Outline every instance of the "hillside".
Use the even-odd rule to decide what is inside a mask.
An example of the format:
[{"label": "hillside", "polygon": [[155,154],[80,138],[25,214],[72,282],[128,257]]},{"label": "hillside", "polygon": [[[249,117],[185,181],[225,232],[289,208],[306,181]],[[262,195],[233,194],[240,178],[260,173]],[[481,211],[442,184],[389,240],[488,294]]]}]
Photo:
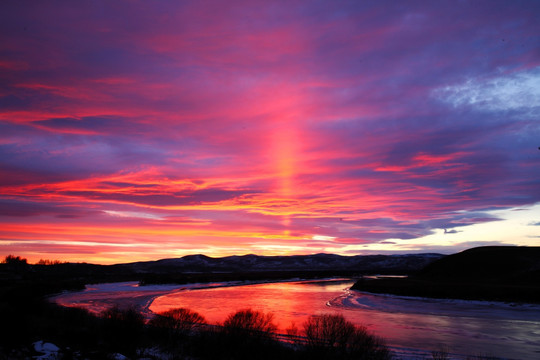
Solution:
[{"label": "hillside", "polygon": [[415,296],[443,298],[452,298],[528,302],[540,303],[540,247],[522,247],[502,246],[500,247],[482,247],[470,249],[456,254],[444,257],[433,262],[425,267],[413,276],[406,279],[359,280],[353,287],[354,290]]},{"label": "hillside", "polygon": [[349,271],[373,273],[411,273],[419,270],[435,260],[439,259],[444,255],[436,254],[381,255],[370,255],[344,256],[329,254],[316,254],[312,255],[274,256],[261,256],[255,255],[233,256],[214,258],[203,255],[191,255],[178,258],[146,262],[140,262],[118,265],[114,267],[125,269],[138,273],[155,272],[159,273],[178,272],[234,272],[285,271]]},{"label": "hillside", "polygon": [[489,246],[474,248],[455,254],[444,257],[428,265],[417,274],[418,278],[443,280],[447,281],[454,280],[459,280],[464,281],[469,279],[501,283],[532,283],[540,283],[540,247]]},{"label": "hillside", "polygon": [[283,256],[263,256],[251,255],[214,258],[203,255],[191,255],[177,258],[111,265],[103,265],[80,263],[62,263],[51,265],[31,265],[26,263],[12,264],[0,264],[0,295],[7,291],[23,293],[19,288],[25,288],[25,295],[28,291],[38,294],[50,293],[67,289],[84,288],[85,284],[92,283],[126,281],[138,281],[142,284],[161,283],[180,283],[213,282],[243,280],[277,280],[293,278],[318,278],[332,276],[357,276],[363,274],[391,273],[396,274],[409,274],[419,270],[431,262],[444,256],[439,254],[345,256],[328,254],[317,254],[313,255]]}]

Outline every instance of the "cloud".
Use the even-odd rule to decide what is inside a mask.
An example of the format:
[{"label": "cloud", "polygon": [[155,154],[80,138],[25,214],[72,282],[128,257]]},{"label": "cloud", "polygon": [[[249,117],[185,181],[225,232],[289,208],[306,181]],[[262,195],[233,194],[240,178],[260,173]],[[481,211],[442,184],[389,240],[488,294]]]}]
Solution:
[{"label": "cloud", "polygon": [[6,199],[0,199],[0,216],[15,217],[31,217],[46,214],[55,214],[58,216],[71,217],[75,218],[81,216],[81,210],[63,206],[56,206],[50,203],[44,203]]},{"label": "cloud", "polygon": [[89,200],[101,200],[113,202],[127,203],[152,206],[161,207],[187,205],[192,205],[216,202],[233,199],[244,195],[256,193],[256,191],[244,190],[228,190],[216,188],[208,188],[199,190],[168,193],[150,193],[146,194],[136,193],[118,193],[91,191],[65,191],[58,193],[61,195],[79,198]]},{"label": "cloud", "polygon": [[114,217],[131,218],[151,219],[158,220],[163,220],[163,218],[157,215],[149,213],[144,212],[128,211],[105,210],[104,210],[106,214]]},{"label": "cloud", "polygon": [[462,232],[454,229],[452,229],[450,230],[444,229],[444,234],[457,234],[455,233]]},{"label": "cloud", "polygon": [[125,134],[129,132],[143,131],[141,125],[137,124],[133,119],[128,119],[116,116],[93,116],[89,117],[84,117],[79,119],[75,118],[54,118],[35,121],[31,123],[31,125],[39,128],[44,128],[51,131],[67,133],[92,135],[105,134]]},{"label": "cloud", "polygon": [[497,74],[493,77],[470,79],[461,84],[448,86],[434,90],[434,95],[453,105],[455,107],[468,106],[478,110],[491,111],[506,111],[510,110],[531,111],[537,112],[540,105],[538,101],[540,97],[540,66],[532,69],[519,70],[515,72]]},{"label": "cloud", "polygon": [[[300,1],[283,6],[261,1],[219,3],[188,1],[153,5],[39,4],[30,8],[16,2],[1,4],[0,39],[4,50],[0,64],[0,208],[2,215],[0,239],[41,240],[151,244],[147,257],[163,253],[161,249],[206,249],[214,254],[236,252],[283,253],[309,250],[308,244],[322,251],[352,252],[356,246],[385,245],[399,252],[402,241],[412,246],[425,237],[444,242],[461,235],[438,239],[442,228],[452,232],[467,226],[467,234],[483,223],[508,221],[505,216],[492,215],[494,209],[523,207],[540,202],[538,155],[540,128],[536,120],[539,77],[537,3],[521,8],[500,0],[486,4],[415,3],[375,5],[362,2],[341,3]],[[104,246],[102,256],[110,260],[120,256]],[[55,245],[34,243],[23,250],[40,249]]]}]

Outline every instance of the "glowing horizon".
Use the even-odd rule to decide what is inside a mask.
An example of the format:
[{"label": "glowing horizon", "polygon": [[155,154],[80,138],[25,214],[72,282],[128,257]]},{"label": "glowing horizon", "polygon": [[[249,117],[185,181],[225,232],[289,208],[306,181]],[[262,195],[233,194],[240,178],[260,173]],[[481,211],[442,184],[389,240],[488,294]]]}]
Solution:
[{"label": "glowing horizon", "polygon": [[538,46],[540,3],[531,0],[513,4],[504,1],[456,2],[296,2],[292,3],[197,1],[151,3],[134,1],[114,3],[96,1],[82,4],[6,3],[1,4],[0,96],[0,256],[19,255],[33,262],[44,259],[105,264],[158,259],[199,253],[211,256],[333,253],[344,255],[383,253],[455,252],[478,245],[540,245],[540,58]]}]

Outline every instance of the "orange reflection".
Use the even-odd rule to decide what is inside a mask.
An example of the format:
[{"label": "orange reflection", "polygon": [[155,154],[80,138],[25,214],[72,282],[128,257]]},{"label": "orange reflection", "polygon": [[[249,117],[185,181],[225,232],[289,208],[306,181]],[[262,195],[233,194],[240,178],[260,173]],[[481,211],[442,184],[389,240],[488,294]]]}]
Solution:
[{"label": "orange reflection", "polygon": [[239,287],[226,287],[211,289],[178,292],[164,295],[156,298],[150,306],[150,310],[156,313],[177,307],[186,307],[204,314],[206,319],[211,323],[221,323],[229,314],[239,310],[239,306],[243,307],[274,314],[274,320],[280,332],[284,332],[294,322],[298,327],[311,315],[318,313],[340,311],[326,306],[327,301],[342,294],[344,289],[353,283],[339,283],[322,286],[308,285],[296,282],[294,283],[280,283],[251,285]]}]

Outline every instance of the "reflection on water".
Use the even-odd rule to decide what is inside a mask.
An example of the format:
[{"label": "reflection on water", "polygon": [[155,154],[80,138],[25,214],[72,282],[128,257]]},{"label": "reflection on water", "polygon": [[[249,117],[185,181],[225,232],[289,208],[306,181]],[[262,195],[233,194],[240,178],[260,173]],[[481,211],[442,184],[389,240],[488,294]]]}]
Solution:
[{"label": "reflection on water", "polygon": [[435,349],[443,343],[455,353],[478,355],[490,355],[499,357],[521,359],[537,359],[540,352],[540,307],[531,305],[513,306],[502,303],[471,301],[443,300],[412,298],[367,294],[354,291],[348,291],[331,301],[332,305],[346,309],[345,316],[355,322],[369,322],[375,331],[387,338],[391,344],[403,347],[426,349]]},{"label": "reflection on water", "polygon": [[342,294],[344,289],[352,286],[352,282],[337,281],[327,282],[315,281],[313,282],[296,282],[249,285],[238,287],[226,287],[202,290],[186,291],[171,293],[156,298],[150,306],[150,310],[156,313],[176,307],[185,307],[202,313],[210,323],[219,323],[224,321],[227,315],[240,309],[249,308],[274,314],[274,320],[279,329],[283,331],[293,323],[299,326],[312,314],[331,312],[342,312],[342,309],[327,306],[328,301]]},{"label": "reflection on water", "polygon": [[155,297],[166,294],[178,289],[179,285],[160,285],[139,287],[136,282],[124,282],[120,283],[108,283],[87,285],[85,290],[76,292],[66,292],[58,296],[51,298],[51,300],[62,306],[83,308],[92,313],[97,315],[110,308],[116,306],[123,308],[134,308],[144,310],[151,302]]},{"label": "reflection on water", "polygon": [[68,306],[81,306],[94,311],[115,303],[144,306],[149,304],[150,311],[158,312],[177,307],[185,307],[201,313],[211,323],[222,323],[228,314],[247,307],[273,314],[276,323],[282,332],[293,323],[298,327],[312,314],[329,313],[341,313],[352,322],[365,325],[378,335],[385,338],[388,344],[395,347],[434,350],[445,344],[454,354],[491,355],[505,358],[522,359],[540,359],[540,306],[514,306],[496,303],[403,298],[368,294],[348,290],[353,281],[311,281],[302,282],[274,283],[200,289],[202,285],[178,286],[135,287],[131,284],[98,285],[84,292],[65,294],[54,299],[59,303]]}]

